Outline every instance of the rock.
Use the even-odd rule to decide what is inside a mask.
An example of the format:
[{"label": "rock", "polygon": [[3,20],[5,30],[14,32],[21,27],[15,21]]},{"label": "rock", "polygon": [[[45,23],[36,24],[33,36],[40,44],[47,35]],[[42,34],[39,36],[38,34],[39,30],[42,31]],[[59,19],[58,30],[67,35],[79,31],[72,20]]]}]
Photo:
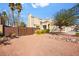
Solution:
[{"label": "rock", "polygon": [[67,42],[70,42],[71,39],[66,39]]},{"label": "rock", "polygon": [[71,39],[71,42],[77,43],[78,41],[78,39]]}]

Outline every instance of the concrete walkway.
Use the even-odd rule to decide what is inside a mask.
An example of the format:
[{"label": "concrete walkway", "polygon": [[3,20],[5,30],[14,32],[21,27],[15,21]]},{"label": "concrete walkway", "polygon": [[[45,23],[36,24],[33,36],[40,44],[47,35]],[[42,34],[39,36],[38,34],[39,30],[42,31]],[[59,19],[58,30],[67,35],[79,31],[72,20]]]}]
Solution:
[{"label": "concrete walkway", "polygon": [[72,55],[79,55],[79,43],[76,44],[76,43],[67,42],[63,40],[61,40],[62,35],[55,35],[46,34],[42,35],[34,35],[22,36],[18,38],[12,39],[10,42],[12,43],[9,45],[4,46],[6,45],[0,45],[0,55],[9,56],[41,56],[39,55],[44,56],[50,56],[57,55],[55,56],[59,55],[62,56],[60,55],[64,56],[62,55],[69,55],[67,56]]}]

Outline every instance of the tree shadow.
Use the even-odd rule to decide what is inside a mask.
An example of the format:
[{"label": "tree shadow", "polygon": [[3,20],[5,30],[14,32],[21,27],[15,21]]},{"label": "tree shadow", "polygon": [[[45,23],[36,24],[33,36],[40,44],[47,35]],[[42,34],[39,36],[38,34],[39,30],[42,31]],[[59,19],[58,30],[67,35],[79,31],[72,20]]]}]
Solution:
[{"label": "tree shadow", "polygon": [[5,37],[0,38],[0,45],[11,45],[10,39],[11,40],[15,38],[19,38],[19,36],[14,36],[16,37],[12,36],[14,37],[7,36],[3,36]]},{"label": "tree shadow", "polygon": [[0,45],[11,45],[11,42],[6,42],[8,41],[4,42],[1,42]]},{"label": "tree shadow", "polygon": [[4,45],[11,45],[11,42],[6,42],[4,43],[2,44]]},{"label": "tree shadow", "polygon": [[4,37],[0,39],[0,45],[3,45],[1,44],[6,45],[10,45],[12,43],[10,41],[11,39],[7,37]]}]

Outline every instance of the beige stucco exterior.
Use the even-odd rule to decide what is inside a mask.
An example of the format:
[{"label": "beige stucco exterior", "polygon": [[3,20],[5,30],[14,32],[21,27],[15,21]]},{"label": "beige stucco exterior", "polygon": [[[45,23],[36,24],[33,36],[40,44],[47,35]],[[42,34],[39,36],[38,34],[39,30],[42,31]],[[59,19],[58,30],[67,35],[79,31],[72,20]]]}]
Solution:
[{"label": "beige stucco exterior", "polygon": [[41,19],[37,17],[35,17],[30,14],[28,14],[28,20],[27,27],[32,27],[36,28],[39,27],[41,29],[51,29],[52,23],[53,23],[52,20],[48,19]]}]

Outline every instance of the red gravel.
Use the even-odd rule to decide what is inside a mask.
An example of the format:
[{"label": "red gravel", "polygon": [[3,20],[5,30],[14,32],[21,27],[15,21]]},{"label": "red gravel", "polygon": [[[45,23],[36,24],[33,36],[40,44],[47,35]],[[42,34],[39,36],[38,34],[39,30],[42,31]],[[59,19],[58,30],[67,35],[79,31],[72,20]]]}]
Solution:
[{"label": "red gravel", "polygon": [[58,55],[62,56],[60,55],[67,55],[68,56],[73,55],[77,56],[75,55],[79,55],[79,43],[73,43],[64,41],[66,40],[62,40],[60,39],[64,36],[62,35],[57,35],[59,36],[55,35],[46,34],[42,35],[36,35],[22,36],[18,38],[12,39],[10,42],[12,43],[9,45],[4,46],[6,45],[0,45],[0,55],[9,56],[7,55],[12,56],[28,56],[26,55],[31,56],[29,55],[34,56],[35,54],[35,56],[39,55],[38,56],[42,55],[43,56],[47,56],[45,55],[49,56],[47,55],[51,56],[56,55],[57,56]]}]

